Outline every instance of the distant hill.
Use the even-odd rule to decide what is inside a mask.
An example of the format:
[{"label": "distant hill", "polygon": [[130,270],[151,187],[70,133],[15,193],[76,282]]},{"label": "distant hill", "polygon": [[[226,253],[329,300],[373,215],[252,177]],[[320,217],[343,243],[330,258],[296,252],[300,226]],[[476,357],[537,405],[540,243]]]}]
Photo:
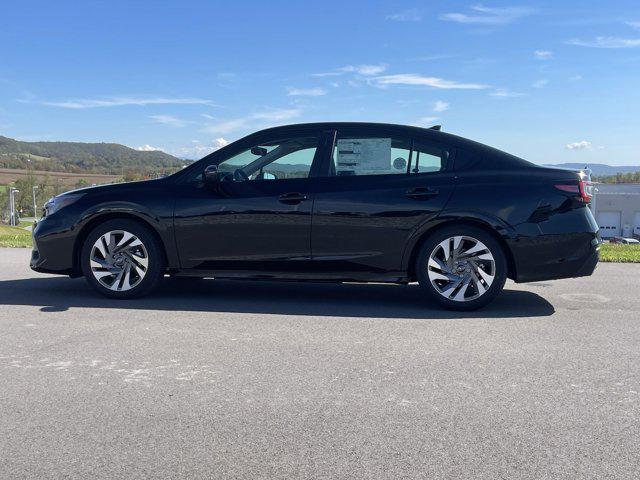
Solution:
[{"label": "distant hill", "polygon": [[560,168],[575,169],[582,169],[586,167],[592,170],[592,175],[597,176],[612,176],[619,173],[622,174],[640,172],[640,166],[613,166],[604,164],[590,163],[564,163],[560,164],[545,164],[544,166]]},{"label": "distant hill", "polygon": [[0,168],[27,169],[77,173],[120,174],[125,170],[137,172],[141,174],[175,170],[190,162],[180,159],[161,151],[139,151],[119,144],[111,143],[51,142],[26,142],[0,136]]}]

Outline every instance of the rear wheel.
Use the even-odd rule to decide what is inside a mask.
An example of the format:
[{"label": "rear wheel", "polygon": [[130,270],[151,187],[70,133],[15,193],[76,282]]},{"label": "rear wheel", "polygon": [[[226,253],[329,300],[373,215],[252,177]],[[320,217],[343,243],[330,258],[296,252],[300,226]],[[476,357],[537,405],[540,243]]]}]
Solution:
[{"label": "rear wheel", "polygon": [[445,227],[437,231],[427,239],[421,249],[417,259],[416,272],[421,287],[430,298],[449,309],[466,311],[480,308],[491,302],[503,288],[507,274],[506,258],[499,242],[491,235],[481,228],[464,225]]},{"label": "rear wheel", "polygon": [[125,219],[115,219],[106,222],[92,230],[85,240],[81,253],[81,262],[83,274],[90,285],[101,294],[113,298],[133,298],[145,295],[154,289],[163,275],[163,261],[162,252],[157,240],[146,227],[136,221]]}]

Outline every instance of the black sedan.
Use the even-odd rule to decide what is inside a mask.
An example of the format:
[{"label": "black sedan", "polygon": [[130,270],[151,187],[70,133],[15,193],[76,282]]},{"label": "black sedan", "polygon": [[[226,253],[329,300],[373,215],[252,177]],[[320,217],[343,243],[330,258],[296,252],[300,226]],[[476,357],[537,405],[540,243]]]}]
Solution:
[{"label": "black sedan", "polygon": [[319,123],[277,127],[254,133],[213,153],[173,175],[157,180],[100,186],[67,192],[50,200],[34,230],[31,266],[35,271],[85,277],[98,292],[113,298],[137,297],[151,292],[164,276],[404,283],[418,281],[426,297],[450,309],[471,310],[487,304],[501,291],[507,278],[525,282],[591,275],[597,265],[600,240],[597,225],[588,207],[591,186],[579,172],[541,167],[490,147],[439,130],[396,125],[361,123]]}]

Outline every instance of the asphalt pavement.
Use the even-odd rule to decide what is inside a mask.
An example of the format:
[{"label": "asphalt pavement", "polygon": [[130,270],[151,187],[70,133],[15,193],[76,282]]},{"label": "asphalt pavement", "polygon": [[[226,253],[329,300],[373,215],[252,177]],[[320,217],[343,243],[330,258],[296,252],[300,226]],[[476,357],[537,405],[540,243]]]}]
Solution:
[{"label": "asphalt pavement", "polygon": [[436,478],[467,479],[640,478],[640,265],[600,264],[592,277],[521,285],[508,282],[504,293],[485,310],[464,314],[444,311],[424,301],[417,286],[166,280],[157,294],[134,302],[100,298],[81,280],[37,274],[28,269],[28,249],[0,249],[0,478],[135,479],[139,478],[364,479]]}]

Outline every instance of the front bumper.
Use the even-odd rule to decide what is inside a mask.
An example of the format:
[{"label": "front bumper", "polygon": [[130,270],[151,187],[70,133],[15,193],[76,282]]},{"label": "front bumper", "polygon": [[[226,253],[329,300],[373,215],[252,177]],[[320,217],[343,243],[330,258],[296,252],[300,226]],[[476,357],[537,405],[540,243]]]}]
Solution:
[{"label": "front bumper", "polygon": [[75,230],[54,216],[50,217],[46,217],[40,220],[34,225],[32,233],[32,253],[30,262],[30,266],[32,270],[42,273],[48,273],[70,275],[76,274],[74,260]]}]

